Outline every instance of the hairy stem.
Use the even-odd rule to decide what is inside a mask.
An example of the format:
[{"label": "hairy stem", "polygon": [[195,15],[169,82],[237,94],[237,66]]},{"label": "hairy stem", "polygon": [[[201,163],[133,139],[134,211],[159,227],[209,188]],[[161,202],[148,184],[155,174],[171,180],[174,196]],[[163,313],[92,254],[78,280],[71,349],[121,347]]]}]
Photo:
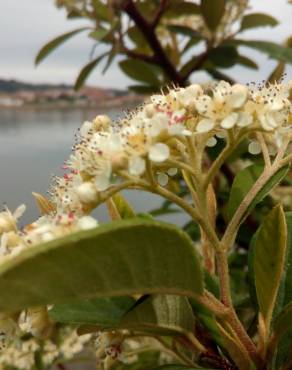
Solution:
[{"label": "hairy stem", "polygon": [[245,136],[246,132],[242,131],[236,138],[234,138],[229,135],[228,141],[227,141],[226,145],[219,155],[213,163],[206,176],[203,184],[206,189],[210,183],[211,183],[221,167],[225,161],[227,159],[234,149]]}]

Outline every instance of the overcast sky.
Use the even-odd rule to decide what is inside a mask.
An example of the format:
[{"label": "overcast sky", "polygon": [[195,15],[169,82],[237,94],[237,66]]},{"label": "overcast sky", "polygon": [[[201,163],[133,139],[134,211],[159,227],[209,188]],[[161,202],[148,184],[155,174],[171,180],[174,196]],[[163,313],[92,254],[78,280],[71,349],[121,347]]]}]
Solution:
[{"label": "overcast sky", "polygon": [[[54,0],[0,0],[0,78],[14,78],[26,81],[39,82],[48,82],[52,83],[59,82],[73,83],[81,66],[87,62],[92,43],[83,35],[77,36],[48,57],[38,68],[34,68],[34,57],[41,46],[50,39],[60,34],[83,25],[86,21],[68,21],[65,16],[65,12],[54,7]],[[244,34],[245,38],[261,39],[281,41],[292,34],[291,24],[292,20],[292,5],[288,5],[286,0],[252,0],[253,11],[263,11],[271,14],[280,20],[281,25],[275,28],[262,28],[255,31],[249,31]],[[253,51],[246,49],[247,55],[256,57],[261,68],[260,73],[237,67],[233,69],[232,74],[237,80],[244,82],[261,80],[267,77],[276,63]],[[124,88],[132,82],[119,71],[116,64],[103,76],[98,69],[91,76],[88,83],[100,86]],[[288,76],[292,74],[292,67],[287,70]],[[205,77],[200,75],[197,79],[201,80]]]}]

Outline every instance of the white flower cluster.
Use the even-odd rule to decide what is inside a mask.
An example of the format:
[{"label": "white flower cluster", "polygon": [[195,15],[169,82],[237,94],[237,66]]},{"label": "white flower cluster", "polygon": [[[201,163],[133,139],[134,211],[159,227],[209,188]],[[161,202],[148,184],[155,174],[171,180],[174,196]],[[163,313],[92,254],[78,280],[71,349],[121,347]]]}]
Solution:
[{"label": "white flower cluster", "polygon": [[51,367],[53,363],[63,362],[70,360],[83,351],[85,347],[87,347],[91,338],[91,335],[78,336],[75,330],[67,327],[61,329],[58,334],[58,339],[54,341],[50,339],[41,342],[32,337],[16,341],[11,341],[6,348],[0,355],[0,369],[14,368],[15,369],[30,370],[35,368],[35,355],[38,351],[42,351],[42,361],[45,369]]},{"label": "white flower cluster", "polygon": [[249,133],[250,143],[249,151],[253,154],[258,154],[260,150],[259,144],[254,138],[256,132],[260,132],[269,137],[272,144],[280,146],[283,138],[291,134],[291,103],[289,99],[291,84],[279,84],[248,87],[240,84],[231,85],[226,82],[222,81],[213,87],[205,90],[200,86],[195,84],[185,88],[179,88],[172,90],[166,95],[155,95],[151,97],[149,102],[135,112],[116,122],[112,122],[108,116],[98,116],[91,122],[84,122],[80,130],[80,141],[75,145],[73,154],[64,166],[68,171],[63,178],[57,178],[52,190],[52,199],[59,209],[66,212],[74,212],[79,215],[87,212],[91,205],[97,202],[99,193],[105,191],[112,185],[118,183],[119,179],[125,175],[132,178],[145,178],[147,174],[147,167],[150,163],[157,180],[161,185],[167,184],[169,172],[174,174],[176,170],[171,163],[173,159],[184,161],[189,154],[186,143],[189,138],[205,141],[206,146],[216,146],[217,138],[224,138],[230,133],[244,131]]},{"label": "white flower cluster", "polygon": [[98,224],[94,218],[88,215],[85,215],[79,218],[75,217],[74,213],[51,214],[42,216],[36,221],[28,225],[22,230],[18,230],[17,225],[17,219],[21,216],[25,209],[25,205],[21,205],[13,214],[7,209],[0,213],[0,262],[8,258],[12,258],[21,252],[22,250],[40,243],[49,241],[80,230],[84,230],[96,227]]}]

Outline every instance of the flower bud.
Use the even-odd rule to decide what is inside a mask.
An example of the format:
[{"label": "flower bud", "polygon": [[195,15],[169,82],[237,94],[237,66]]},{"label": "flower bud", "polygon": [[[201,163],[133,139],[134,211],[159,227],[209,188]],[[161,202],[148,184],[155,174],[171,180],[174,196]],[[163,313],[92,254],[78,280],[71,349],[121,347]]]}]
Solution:
[{"label": "flower bud", "polygon": [[98,115],[93,121],[93,127],[95,131],[107,131],[111,122],[111,119],[106,115]]},{"label": "flower bud", "polygon": [[92,182],[84,182],[76,188],[76,193],[81,202],[86,203],[92,203],[96,201],[97,197],[97,193],[95,187]]}]

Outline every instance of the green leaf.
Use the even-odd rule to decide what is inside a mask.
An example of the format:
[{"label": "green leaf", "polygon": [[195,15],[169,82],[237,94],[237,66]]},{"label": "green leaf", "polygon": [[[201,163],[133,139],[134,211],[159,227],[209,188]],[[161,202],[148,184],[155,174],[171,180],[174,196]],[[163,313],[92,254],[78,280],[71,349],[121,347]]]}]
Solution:
[{"label": "green leaf", "polygon": [[281,61],[280,60],[268,78],[267,81],[271,83],[279,82],[282,78],[284,74],[285,70],[285,63]]},{"label": "green leaf", "polygon": [[225,42],[224,45],[233,45],[244,46],[252,48],[262,52],[266,53],[270,58],[282,61],[288,63],[292,63],[292,48],[286,47],[272,42],[264,41],[257,40],[257,41],[253,40],[249,41],[247,40],[243,40],[236,39]]},{"label": "green leaf", "polygon": [[92,61],[83,67],[78,76],[75,82],[74,88],[75,90],[79,90],[84,84],[84,83],[87,79],[92,71],[107,54],[108,53],[105,53],[103,54]]},{"label": "green leaf", "polygon": [[[278,294],[277,299],[277,305],[275,311],[276,315],[278,315],[273,323],[275,332],[278,337],[278,348],[277,353],[275,357],[276,363],[276,368],[280,368],[288,359],[290,352],[291,354],[292,332],[292,321],[291,316],[292,292],[292,212],[285,213],[286,219],[288,235],[287,242],[287,248],[285,262],[285,269],[282,275],[281,283]],[[284,330],[285,324],[287,329],[288,330]],[[282,333],[282,326],[284,328]],[[284,320],[286,316],[287,320]]]},{"label": "green leaf", "polygon": [[273,330],[275,335],[279,338],[285,334],[290,330],[292,329],[292,300],[290,303],[286,305],[279,315],[276,318],[273,325]]},{"label": "green leaf", "polygon": [[200,6],[190,1],[173,0],[169,2],[169,7],[168,5],[167,9],[163,15],[163,17],[168,18],[177,18],[181,16],[190,15],[195,15],[200,14]]},{"label": "green leaf", "polygon": [[130,90],[138,94],[150,94],[154,93],[158,91],[158,86],[146,85],[132,85],[128,87],[129,89]]},{"label": "green leaf", "polygon": [[82,300],[64,304],[55,304],[52,309],[49,310],[49,316],[56,322],[71,324],[85,324],[96,325],[101,330],[116,328],[118,325],[122,317],[135,303],[134,298],[128,297],[114,297],[110,298],[98,298]]},{"label": "green leaf", "polygon": [[236,49],[234,47],[226,46],[219,46],[211,51],[208,58],[208,61],[210,61],[217,67],[225,68],[229,68],[233,66],[237,62],[238,58],[238,54]]},{"label": "green leaf", "polygon": [[254,249],[254,274],[257,297],[260,311],[262,314],[268,330],[273,314],[285,264],[287,236],[287,226],[284,212],[281,206],[276,206],[265,218],[256,235]]},{"label": "green leaf", "polygon": [[189,301],[192,307],[195,317],[199,320],[202,325],[202,326],[206,328],[208,333],[212,338],[220,347],[224,348],[225,346],[215,318],[214,314],[209,310],[203,306],[194,299],[190,297]]},{"label": "green leaf", "polygon": [[132,330],[154,333],[162,335],[180,335],[184,333],[193,332],[195,322],[191,307],[186,297],[183,297],[171,295],[153,295],[143,299],[142,303],[137,302],[134,308],[129,311],[125,315],[120,322],[120,326]]},{"label": "green leaf", "polygon": [[225,11],[225,0],[201,0],[201,12],[202,14],[206,24],[211,31],[215,31],[220,22]]},{"label": "green leaf", "polygon": [[268,26],[274,27],[274,26],[278,25],[278,21],[273,17],[267,14],[261,13],[254,13],[246,15],[242,18],[242,20],[240,30],[241,31],[252,28]]},{"label": "green leaf", "polygon": [[132,79],[140,81],[145,82],[150,85],[159,86],[160,86],[160,81],[158,77],[159,73],[161,72],[159,67],[158,69],[158,67],[142,61],[134,59],[126,59],[128,60],[120,61],[119,65],[123,72]]},{"label": "green leaf", "polygon": [[254,366],[252,366],[251,361],[247,353],[244,349],[244,348],[238,339],[237,339],[227,330],[222,325],[218,323],[218,329],[220,333],[221,338],[224,344],[224,347],[234,362],[236,366],[237,369],[242,369],[249,370],[254,369]]},{"label": "green leaf", "polygon": [[77,34],[81,32],[90,29],[87,27],[83,27],[78,29],[77,29],[64,34],[52,40],[43,46],[37,55],[35,59],[35,64],[37,65],[43,60],[52,52],[58,47],[66,41]]},{"label": "green leaf", "polygon": [[100,226],[92,230],[79,232],[47,243],[28,248],[12,259],[6,261],[0,265],[0,311],[16,311],[27,307],[50,304],[65,303],[78,299],[111,296],[118,296],[150,293],[195,296],[203,291],[203,278],[199,259],[190,239],[181,229],[165,223],[150,221],[143,219],[132,219],[119,221]]},{"label": "green leaf", "polygon": [[116,193],[116,194],[111,197],[111,198],[115,205],[120,215],[121,219],[128,219],[133,218],[135,217],[135,213],[130,205],[127,201],[125,197],[120,193]]},{"label": "green leaf", "polygon": [[256,241],[257,233],[255,233],[252,238],[249,246],[248,255],[248,276],[247,274],[248,281],[248,285],[250,298],[254,308],[255,308],[256,312],[258,312],[259,306],[258,308],[258,303],[256,290],[255,283],[254,262],[255,254],[255,245]]},{"label": "green leaf", "polygon": [[[285,216],[287,227],[287,239],[285,261],[285,266],[282,274],[281,281],[274,310],[274,317],[278,315],[282,311],[284,306],[288,304],[292,301],[292,212],[286,212]],[[254,276],[254,264],[255,244],[257,236],[257,233],[253,235],[249,249],[248,264],[248,275],[250,294],[255,307],[258,308],[255,285]]]},{"label": "green leaf", "polygon": [[286,305],[292,302],[292,212],[288,212],[284,215],[286,216],[287,229],[288,233],[287,240],[287,250],[286,259],[285,274],[283,275],[281,291],[281,297],[278,297],[279,299],[281,298],[281,308]]},{"label": "green leaf", "polygon": [[258,66],[256,62],[255,62],[251,59],[247,57],[242,55],[238,55],[237,58],[237,64],[239,64],[243,66],[248,68],[257,70],[258,68]]},{"label": "green leaf", "polygon": [[111,31],[112,30],[105,29],[100,27],[100,28],[93,31],[89,34],[89,38],[90,37],[95,40],[100,41],[104,39]]},{"label": "green leaf", "polygon": [[105,4],[100,0],[95,0],[91,2],[94,10],[94,14],[97,19],[102,19],[100,20],[108,21],[109,19],[109,10],[107,5]]},{"label": "green leaf", "polygon": [[[248,167],[239,172],[236,176],[233,182],[227,207],[228,211],[229,219],[231,219],[234,214],[246,195],[263,172],[264,166],[255,164]],[[282,168],[271,177],[264,185],[259,191],[253,200],[248,208],[247,213],[250,213],[258,203],[262,201],[269,193],[286,175],[288,171],[289,167],[286,166]]]},{"label": "green leaf", "polygon": [[197,31],[191,28],[186,26],[176,25],[170,25],[166,28],[172,32],[179,34],[183,34],[181,35],[192,37],[190,38],[202,39],[202,35]]},{"label": "green leaf", "polygon": [[146,49],[149,51],[151,50],[148,45],[148,43],[143,34],[137,26],[133,26],[129,28],[128,27],[127,34],[130,39],[138,48],[139,49]]},{"label": "green leaf", "polygon": [[102,71],[102,74],[105,74],[107,70],[108,70],[112,63],[115,57],[118,53],[118,50],[116,46],[117,45],[113,45],[113,46],[110,51],[109,53],[108,51],[108,58],[106,63]]}]

